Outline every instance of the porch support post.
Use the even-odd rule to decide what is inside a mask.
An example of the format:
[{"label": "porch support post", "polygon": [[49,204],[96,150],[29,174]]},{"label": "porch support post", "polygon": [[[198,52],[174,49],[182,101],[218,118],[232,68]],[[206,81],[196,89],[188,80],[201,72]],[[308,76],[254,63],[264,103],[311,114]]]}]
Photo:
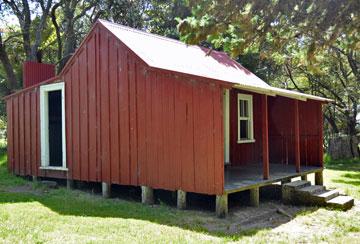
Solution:
[{"label": "porch support post", "polygon": [[180,209],[186,209],[186,192],[181,190],[178,190],[177,193],[177,208]]},{"label": "porch support post", "polygon": [[216,213],[217,217],[222,218],[226,217],[228,213],[228,195],[229,194],[225,193],[222,195],[217,195],[216,198]]},{"label": "porch support post", "polygon": [[259,187],[254,188],[250,189],[250,205],[255,207],[259,207]]},{"label": "porch support post", "polygon": [[315,173],[315,185],[323,185],[323,172],[322,170],[320,171]]},{"label": "porch support post", "polygon": [[228,89],[224,89],[223,94],[223,116],[224,136],[224,162],[225,164],[229,164],[230,162],[230,119],[229,121],[230,115],[230,90]]},{"label": "porch support post", "polygon": [[263,178],[265,179],[269,179],[269,154],[268,135],[268,109],[267,94],[266,96],[265,94],[261,96],[262,118],[262,146],[263,166]]},{"label": "porch support post", "polygon": [[111,184],[104,182],[102,182],[102,196],[105,198],[109,198],[111,194]]},{"label": "porch support post", "polygon": [[146,186],[141,186],[142,194],[142,203],[145,204],[150,204],[148,205],[154,204],[154,197],[153,188]]},{"label": "porch support post", "polygon": [[299,118],[299,113],[298,100],[294,99],[294,146],[295,146],[294,150],[295,154],[295,158],[296,172],[300,172],[300,137]]},{"label": "porch support post", "polygon": [[69,190],[74,188],[74,180],[70,179],[67,179],[67,189]]},{"label": "porch support post", "polygon": [[323,157],[324,153],[323,144],[323,118],[322,103],[320,103],[319,106],[319,120],[318,122],[319,126],[319,130],[318,134],[319,138],[319,166],[322,167],[323,167]]},{"label": "porch support post", "polygon": [[306,181],[307,181],[307,175],[306,174],[301,176],[301,180]]}]

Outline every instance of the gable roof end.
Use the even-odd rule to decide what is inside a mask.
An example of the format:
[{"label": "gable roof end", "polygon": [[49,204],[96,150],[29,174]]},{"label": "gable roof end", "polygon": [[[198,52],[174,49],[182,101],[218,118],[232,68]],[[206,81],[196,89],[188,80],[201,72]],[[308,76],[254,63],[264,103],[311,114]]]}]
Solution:
[{"label": "gable roof end", "polygon": [[234,60],[229,57],[226,53],[213,50],[209,52],[209,49],[193,45],[187,45],[180,41],[149,33],[124,26],[103,20],[98,20],[98,22],[114,35],[145,62],[145,63],[151,67],[193,75],[199,76],[231,83],[235,87],[242,89],[274,96],[278,95],[301,100],[311,99],[326,102],[331,102],[332,100],[316,96],[301,93],[284,89],[272,87]]}]

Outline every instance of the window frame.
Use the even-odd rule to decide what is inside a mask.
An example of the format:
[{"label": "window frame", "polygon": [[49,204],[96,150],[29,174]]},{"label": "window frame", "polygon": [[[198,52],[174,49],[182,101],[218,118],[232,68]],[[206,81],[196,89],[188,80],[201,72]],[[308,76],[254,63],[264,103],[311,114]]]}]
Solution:
[{"label": "window frame", "polygon": [[[238,113],[237,119],[238,127],[237,142],[238,144],[245,143],[251,143],[255,142],[254,135],[254,128],[253,123],[254,125],[253,116],[253,96],[249,94],[246,94],[238,93],[237,100],[237,115]],[[240,134],[240,121],[241,121],[244,120],[248,121],[248,132],[249,138],[245,139],[241,139]],[[248,117],[241,117],[240,114],[240,100],[247,101],[248,107]]]},{"label": "window frame", "polygon": [[[41,161],[40,169],[59,170],[67,170],[66,155],[66,143],[65,110],[65,86],[63,81],[56,83],[45,85],[40,86],[40,129]],[[48,125],[49,127],[48,98],[48,93],[52,91],[58,91],[61,90],[61,96],[62,118],[62,152],[63,156],[62,161],[62,166],[50,166],[49,143],[49,132]]]}]

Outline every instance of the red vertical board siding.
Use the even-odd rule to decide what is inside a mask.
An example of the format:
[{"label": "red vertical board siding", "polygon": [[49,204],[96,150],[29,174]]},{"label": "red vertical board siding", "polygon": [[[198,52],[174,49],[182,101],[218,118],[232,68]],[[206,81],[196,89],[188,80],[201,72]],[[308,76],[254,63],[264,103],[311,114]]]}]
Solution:
[{"label": "red vertical board siding", "polygon": [[214,175],[214,190],[208,192],[213,192],[216,194],[222,194],[224,187],[224,138],[223,115],[223,90],[221,86],[217,85],[213,92],[213,111],[214,129],[213,134],[214,138],[214,142],[212,151],[214,152],[214,172],[209,172]]},{"label": "red vertical board siding", "polygon": [[209,192],[213,192],[214,190],[214,171],[215,167],[213,145],[214,147],[214,106],[213,93],[213,89],[215,89],[213,84],[209,84],[205,83],[203,84],[206,84],[205,91],[207,91],[203,94],[207,96],[203,98],[203,107],[207,106],[206,110],[202,111],[204,112],[204,123],[208,125],[207,139],[206,144],[207,160],[206,164],[207,166],[206,183],[206,188],[204,188],[204,191]]},{"label": "red vertical board siding", "polygon": [[179,114],[181,106],[179,101],[180,97],[180,92],[181,82],[178,82],[180,81],[176,79],[170,80],[170,78],[169,77],[169,81],[171,81],[173,85],[173,92],[172,90],[173,98],[173,109],[174,113],[173,118],[174,122],[173,127],[173,132],[174,138],[173,136],[174,145],[172,153],[173,157],[173,162],[174,166],[172,170],[175,172],[176,186],[177,189],[183,189],[182,180],[182,165],[183,161],[181,157],[181,139],[184,132],[182,133],[180,129],[182,127],[180,121],[180,119],[181,115]]},{"label": "red vertical board siding", "polygon": [[31,175],[31,157],[30,159],[31,151],[31,139],[30,135],[31,129],[31,117],[30,111],[31,113],[30,100],[30,92],[28,92],[24,94],[24,103],[25,101],[24,108],[24,120],[25,126],[24,130],[25,134],[25,141],[24,139],[25,147],[25,175]]},{"label": "red vertical board siding", "polygon": [[129,95],[129,104],[130,132],[130,181],[131,185],[137,185],[138,180],[137,173],[137,166],[138,162],[137,153],[137,125],[137,84],[136,63],[134,57],[131,55],[129,55],[128,63]]},{"label": "red vertical board siding", "polygon": [[14,157],[13,152],[14,154],[14,145],[13,140],[14,142],[13,125],[13,99],[10,99],[6,101],[7,122],[7,134],[8,138],[7,142],[8,166],[8,170],[9,172],[13,172],[14,166]]},{"label": "red vertical board siding", "polygon": [[152,101],[151,105],[152,105],[151,109],[152,113],[151,117],[152,121],[152,128],[151,143],[153,146],[151,150],[152,152],[152,158],[151,163],[152,171],[150,176],[152,180],[151,183],[152,186],[157,188],[159,185],[159,169],[159,164],[161,163],[162,149],[161,151],[162,143],[162,135],[161,133],[163,129],[160,124],[161,123],[160,119],[161,113],[160,109],[162,108],[161,99],[161,95],[160,91],[161,87],[160,79],[158,74],[155,74],[155,79],[150,83],[152,84],[151,89]]},{"label": "red vertical board siding", "polygon": [[100,116],[101,138],[100,142],[101,146],[101,159],[102,177],[102,181],[106,182],[110,182],[110,170],[111,165],[110,158],[110,135],[109,112],[109,42],[109,38],[108,34],[103,30],[100,35],[100,39],[101,47],[99,51],[100,53],[100,77],[101,81],[100,86],[101,91],[100,92]]},{"label": "red vertical board siding", "polygon": [[16,175],[19,175],[20,171],[19,170],[19,158],[20,154],[19,141],[19,116],[20,118],[19,109],[19,96],[17,96],[10,99],[13,100],[13,128],[14,134],[13,138],[14,152],[14,171]]},{"label": "red vertical board siding", "polygon": [[72,86],[72,71],[68,72],[64,75],[65,89],[65,103],[66,133],[66,160],[68,171],[68,176],[71,180],[73,177],[73,168],[74,166],[73,161],[74,155],[73,150],[74,152],[73,130],[73,115],[72,111],[74,106],[72,101],[73,95],[72,96],[73,91]]},{"label": "red vertical board siding", "polygon": [[111,130],[110,137],[111,143],[110,141],[111,161],[111,182],[120,183],[119,174],[120,174],[119,167],[119,126],[118,117],[119,119],[118,112],[118,81],[117,74],[118,76],[117,61],[117,49],[116,44],[114,39],[111,39],[111,45],[116,50],[109,52],[110,57],[109,58],[109,82],[110,92],[109,96],[110,102],[110,120]]},{"label": "red vertical board siding", "polygon": [[72,94],[73,124],[72,123],[73,131],[72,135],[73,137],[73,160],[72,164],[73,168],[72,175],[73,175],[73,179],[80,180],[81,178],[81,171],[80,173],[81,168],[80,163],[81,163],[80,152],[80,106],[79,108],[80,103],[80,99],[79,93],[80,95],[79,80],[79,64],[78,59],[76,59],[73,64],[72,68],[71,69],[72,84],[71,88],[72,90]]},{"label": "red vertical board siding", "polygon": [[293,100],[288,98],[282,97],[269,97],[268,101],[269,135],[269,159],[270,163],[295,164],[294,137],[294,111]]},{"label": "red vertical board siding", "polygon": [[138,153],[138,185],[146,185],[147,174],[146,171],[147,152],[146,148],[147,144],[146,131],[147,126],[146,113],[146,76],[145,78],[146,71],[144,65],[138,65],[136,73],[137,73],[137,98],[136,96],[137,102],[137,127],[138,143],[137,147]]},{"label": "red vertical board siding", "polygon": [[203,80],[194,80],[193,76],[177,74],[149,68],[130,50],[106,31],[100,28],[95,30],[74,57],[61,78],[65,83],[65,97],[67,160],[68,174],[45,170],[39,170],[40,162],[40,124],[39,87],[12,97],[8,101],[7,110],[10,117],[9,136],[9,159],[13,154],[13,162],[9,166],[16,174],[28,174],[61,178],[68,177],[76,180],[104,182],[127,185],[146,185],[156,188],[172,190],[181,189],[186,191],[210,194],[222,194],[224,185],[222,103],[222,87]]},{"label": "red vertical board siding", "polygon": [[314,100],[309,100],[305,102],[299,102],[300,129],[300,140],[301,162],[302,165],[322,166],[322,152],[320,152],[322,149],[322,137],[323,139],[322,130],[322,117],[321,102],[313,101]]},{"label": "red vertical board siding", "polygon": [[120,60],[121,71],[119,75],[119,114],[120,144],[120,179],[123,184],[130,184],[130,144],[129,137],[130,139],[129,128],[129,87],[127,75],[128,75],[128,63],[127,65],[128,52],[121,46],[118,53]]},{"label": "red vertical board siding", "polygon": [[263,178],[268,180],[269,176],[269,149],[268,130],[268,99],[267,95],[262,95],[261,100],[261,105],[262,121],[261,125],[262,131],[262,154],[263,174]]},{"label": "red vertical board siding", "polygon": [[207,191],[207,182],[211,179],[208,179],[208,157],[210,152],[208,150],[209,131],[211,131],[210,126],[210,121],[208,117],[210,113],[209,109],[212,104],[207,103],[208,92],[207,88],[205,84],[199,82],[195,87],[193,95],[194,111],[194,149],[195,187],[195,191]]},{"label": "red vertical board siding", "polygon": [[36,139],[39,132],[37,128],[37,117],[39,114],[37,110],[37,103],[36,101],[38,94],[37,90],[27,90],[27,91],[11,98],[7,99],[8,127],[8,154],[9,170],[18,175],[37,175],[37,161],[38,147]]},{"label": "red vertical board siding", "polygon": [[30,135],[31,139],[30,141],[31,145],[31,158],[30,163],[31,161],[31,167],[32,175],[37,175],[37,133],[39,132],[37,128],[37,118],[39,115],[37,112],[37,98],[38,94],[36,90],[32,91],[31,92],[30,100],[31,106],[31,112],[30,110],[31,118],[31,125],[30,129],[31,129]]},{"label": "red vertical board siding", "polygon": [[95,68],[96,74],[96,88],[95,92],[96,102],[96,177],[97,181],[101,181],[102,171],[102,166],[101,161],[102,163],[101,154],[101,119],[100,115],[101,107],[101,77],[100,66],[101,68],[100,61],[101,63],[100,56],[100,44],[101,46],[100,37],[100,28],[96,28],[95,31],[96,35],[95,36],[95,60],[96,70]]},{"label": "red vertical board siding", "polygon": [[175,160],[173,156],[174,154],[176,143],[174,136],[174,81],[170,79],[169,75],[162,75],[162,93],[163,100],[162,104],[163,108],[163,144],[164,154],[163,163],[161,168],[163,168],[163,175],[167,176],[165,178],[159,177],[159,179],[162,179],[162,184],[167,186],[168,188],[172,189],[176,188],[177,183],[178,179],[177,178],[175,168],[176,170]]},{"label": "red vertical board siding", "polygon": [[24,110],[24,94],[21,94],[18,99],[19,101],[19,157],[19,165],[20,175],[25,175],[25,133]]},{"label": "red vertical board siding", "polygon": [[322,103],[320,102],[318,102],[318,139],[319,140],[318,143],[318,165],[316,166],[320,166],[323,167],[323,158],[324,154],[323,141],[323,116]]},{"label": "red vertical board siding", "polygon": [[[262,133],[261,119],[261,115],[259,111],[261,111],[261,96],[262,95],[241,90],[235,89],[230,90],[230,160],[232,165],[245,165],[251,163],[261,163],[261,159],[262,141],[261,137]],[[239,93],[244,94],[248,94],[253,96],[253,118],[254,136],[255,142],[251,143],[237,143],[238,135],[238,104],[237,106],[238,97],[237,99]]]},{"label": "red vertical board siding", "polygon": [[41,156],[40,139],[40,98],[39,93],[40,95],[39,89],[36,89],[36,175],[39,175],[39,168],[41,164]]},{"label": "red vertical board siding", "polygon": [[297,172],[300,172],[300,136],[299,119],[299,110],[298,106],[299,102],[298,100],[294,100],[294,154],[296,169]]},{"label": "red vertical board siding", "polygon": [[88,78],[88,121],[88,129],[89,137],[88,135],[89,167],[89,181],[97,181],[97,169],[96,165],[97,155],[97,147],[96,149],[97,141],[97,132],[96,127],[97,129],[96,120],[97,120],[96,115],[96,55],[96,39],[95,33],[89,40],[88,44],[87,53]]},{"label": "red vertical board siding", "polygon": [[152,121],[152,89],[151,89],[153,81],[154,76],[154,72],[147,71],[145,78],[145,118],[146,122],[145,126],[146,126],[145,132],[146,148],[146,165],[142,166],[144,168],[145,174],[145,179],[143,179],[145,185],[149,185],[153,183],[152,180],[152,175],[153,169],[152,164],[154,160],[152,156],[153,156],[153,152],[152,147],[153,146],[152,139]]},{"label": "red vertical board siding", "polygon": [[178,93],[178,97],[176,97],[176,113],[175,120],[179,123],[176,129],[180,135],[179,148],[180,146],[181,172],[181,189],[188,191],[195,191],[194,152],[194,126],[193,119],[194,115],[193,90],[193,84],[187,81],[179,81]]},{"label": "red vertical board siding", "polygon": [[88,115],[88,78],[87,71],[88,73],[87,58],[87,47],[85,43],[83,51],[79,55],[79,96],[80,104],[79,102],[80,112],[80,170],[80,179],[84,181],[88,181],[88,175],[89,157],[88,152],[89,154],[88,125],[89,120]]},{"label": "red vertical board siding", "polygon": [[25,61],[23,65],[23,80],[24,86],[25,88],[36,84],[46,80],[55,76],[55,65],[51,64],[37,63],[38,62],[29,61]]}]

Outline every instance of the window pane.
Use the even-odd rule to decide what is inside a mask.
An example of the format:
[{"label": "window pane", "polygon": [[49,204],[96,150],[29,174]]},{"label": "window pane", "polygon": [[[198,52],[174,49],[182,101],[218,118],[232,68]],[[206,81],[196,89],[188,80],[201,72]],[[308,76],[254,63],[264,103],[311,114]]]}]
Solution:
[{"label": "window pane", "polygon": [[240,111],[239,110],[240,117],[248,117],[248,101],[246,100],[241,100],[239,101],[240,105],[239,107]]},{"label": "window pane", "polygon": [[249,123],[248,125],[249,121],[247,120],[240,120],[240,139],[249,139]]}]

